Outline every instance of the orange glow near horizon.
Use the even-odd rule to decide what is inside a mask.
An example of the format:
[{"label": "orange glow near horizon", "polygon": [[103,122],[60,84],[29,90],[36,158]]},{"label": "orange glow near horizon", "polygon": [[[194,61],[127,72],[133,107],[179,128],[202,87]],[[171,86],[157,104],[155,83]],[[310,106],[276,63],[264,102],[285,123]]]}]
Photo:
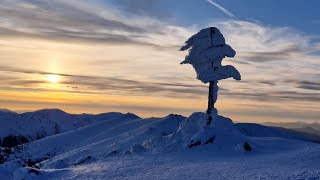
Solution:
[{"label": "orange glow near horizon", "polygon": [[[0,96],[4,98],[1,100],[7,103],[0,103],[0,107],[6,107],[13,110],[20,111],[31,111],[48,108],[57,108],[70,113],[80,114],[81,113],[90,113],[95,114],[107,112],[130,112],[138,115],[142,117],[162,117],[172,113],[188,116],[193,112],[205,111],[207,101],[205,94],[203,99],[187,99],[179,98],[175,99],[166,97],[151,97],[131,96],[107,95],[85,94],[58,92],[10,92],[0,91]],[[282,117],[277,118],[276,116],[272,118],[267,116],[269,107],[261,110],[265,115],[253,114],[251,116],[249,112],[257,110],[253,106],[262,107],[268,105],[268,103],[258,102],[243,102],[237,103],[232,99],[225,99],[217,102],[217,107],[220,115],[232,118],[234,121],[241,122],[270,122],[287,120],[288,121],[294,121],[298,119],[285,119]],[[282,108],[278,111],[283,110],[289,113],[292,111],[296,111],[297,109],[286,110]],[[282,105],[280,105],[274,108],[278,108]]]},{"label": "orange glow near horizon", "polygon": [[[182,66],[178,65],[185,54],[178,52],[176,48],[160,51],[151,46],[126,44],[99,44],[71,42],[52,41],[40,39],[20,38],[11,38],[5,37],[0,43],[5,45],[1,50],[1,59],[10,59],[10,61],[0,61],[0,76],[2,77],[0,87],[0,107],[18,111],[29,111],[48,108],[58,108],[71,113],[100,113],[113,111],[134,113],[142,117],[163,116],[173,113],[187,116],[194,112],[200,111],[205,112],[207,104],[207,86],[196,80],[194,71],[191,66]],[[273,74],[270,69],[264,69],[263,73],[250,65],[242,64],[236,64],[243,76],[243,82],[238,82],[227,80],[219,82],[220,94],[217,103],[219,114],[232,118],[234,121],[251,122],[278,121],[298,121],[302,120],[315,121],[319,119],[320,113],[318,109],[318,102],[309,97],[309,101],[294,100],[294,96],[291,100],[276,99],[265,101],[260,99],[265,94],[285,90],[293,93],[297,91],[296,87],[284,87],[261,83],[257,85],[257,82],[270,78]],[[300,90],[302,95],[313,93],[308,90]],[[225,61],[231,64],[239,59]],[[256,96],[245,96],[246,92]],[[246,85],[246,80],[254,82]],[[239,95],[234,98],[233,93]],[[261,93],[261,97],[254,95]],[[222,94],[227,91],[227,95]]]}]

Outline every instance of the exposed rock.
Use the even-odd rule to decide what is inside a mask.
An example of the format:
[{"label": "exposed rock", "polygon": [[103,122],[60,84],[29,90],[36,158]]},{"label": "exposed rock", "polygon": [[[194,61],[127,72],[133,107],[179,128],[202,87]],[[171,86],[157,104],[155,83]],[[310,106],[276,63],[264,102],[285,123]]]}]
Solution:
[{"label": "exposed rock", "polygon": [[10,147],[10,148],[15,146],[29,142],[29,140],[25,137],[21,135],[11,135],[7,136],[3,138],[1,146],[4,147]]},{"label": "exposed rock", "polygon": [[244,150],[247,151],[251,151],[252,148],[251,147],[246,141],[243,146]]},{"label": "exposed rock", "polygon": [[209,144],[213,143],[216,136],[214,136],[212,137],[205,142],[205,144]]},{"label": "exposed rock", "polygon": [[195,142],[192,140],[190,145],[187,147],[190,148],[201,145],[201,141],[195,141]]},{"label": "exposed rock", "polygon": [[39,171],[36,169],[33,168],[29,170],[28,173],[33,173],[37,175],[41,174],[40,171]]}]

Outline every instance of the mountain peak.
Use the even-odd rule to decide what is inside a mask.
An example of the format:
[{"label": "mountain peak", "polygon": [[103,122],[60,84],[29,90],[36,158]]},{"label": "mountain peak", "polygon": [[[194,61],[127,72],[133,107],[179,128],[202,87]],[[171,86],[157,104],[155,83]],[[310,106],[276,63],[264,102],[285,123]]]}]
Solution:
[{"label": "mountain peak", "polygon": [[7,113],[17,113],[13,111],[12,111],[8,109],[3,108],[5,109],[0,109],[0,112]]},{"label": "mountain peak", "polygon": [[137,115],[132,113],[127,113],[124,115],[126,118],[135,119],[140,119],[142,118]]},{"label": "mountain peak", "polygon": [[67,114],[66,112],[60,109],[41,109],[33,112],[34,113],[54,113]]},{"label": "mountain peak", "polygon": [[172,118],[176,117],[183,118],[187,118],[183,116],[178,114],[172,114],[174,113],[168,115],[164,118]]}]

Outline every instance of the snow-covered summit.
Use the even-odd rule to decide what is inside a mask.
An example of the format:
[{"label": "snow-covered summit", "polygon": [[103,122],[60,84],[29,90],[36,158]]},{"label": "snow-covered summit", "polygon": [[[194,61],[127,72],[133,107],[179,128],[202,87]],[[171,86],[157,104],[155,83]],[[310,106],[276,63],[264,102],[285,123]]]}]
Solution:
[{"label": "snow-covered summit", "polygon": [[197,112],[182,120],[177,129],[173,133],[166,136],[159,136],[153,137],[143,143],[149,148],[163,150],[167,152],[170,151],[186,151],[186,150],[200,147],[204,147],[213,151],[219,152],[223,151],[228,152],[244,152],[247,150],[244,148],[245,144],[250,146],[251,140],[241,133],[238,129],[233,123],[231,119],[215,114],[214,119],[210,125],[207,125],[207,115],[201,112]]}]

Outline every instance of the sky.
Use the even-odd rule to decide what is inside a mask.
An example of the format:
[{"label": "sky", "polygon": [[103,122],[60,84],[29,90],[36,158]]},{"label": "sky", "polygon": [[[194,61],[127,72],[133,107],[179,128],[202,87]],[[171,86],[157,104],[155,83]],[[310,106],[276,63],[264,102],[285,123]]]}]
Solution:
[{"label": "sky", "polygon": [[264,1],[248,0],[239,1],[225,0],[186,0],[182,1],[162,0],[71,0],[67,1],[61,0],[44,1],[40,0],[1,0],[0,5],[0,108],[5,108],[20,112],[30,111],[47,108],[57,108],[73,113],[131,112],[143,117],[158,117],[173,113],[188,116],[193,112],[206,111],[208,87],[197,80],[192,66],[180,64],[187,52],[180,52],[179,49],[189,37],[203,28],[213,26],[219,28],[224,35],[227,43],[237,51],[236,58],[225,59],[222,64],[235,66],[242,75],[242,81],[225,80],[218,82],[220,87],[217,107],[220,114],[231,118],[235,121],[249,122],[294,121],[319,122],[320,112],[320,14],[317,9],[320,5],[320,1],[285,0],[281,1],[273,0]]}]

